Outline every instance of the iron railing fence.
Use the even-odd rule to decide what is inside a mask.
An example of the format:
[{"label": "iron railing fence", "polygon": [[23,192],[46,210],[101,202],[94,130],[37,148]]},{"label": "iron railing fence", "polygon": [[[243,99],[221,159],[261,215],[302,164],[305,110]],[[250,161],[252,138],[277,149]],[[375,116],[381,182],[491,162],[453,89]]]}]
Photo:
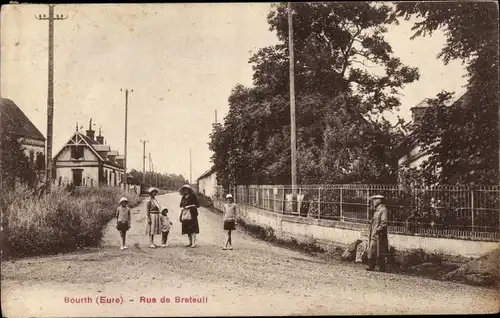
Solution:
[{"label": "iron railing fence", "polygon": [[219,187],[215,190],[214,201],[220,207],[223,203],[223,197],[228,191],[233,194],[238,204],[257,208],[287,215],[352,223],[359,223],[366,224],[370,222],[373,210],[369,197],[378,194],[384,195],[388,214],[390,229],[395,232],[428,234],[457,235],[461,237],[488,238],[500,238],[500,186],[480,186],[476,187],[460,186],[442,186],[430,188],[407,188],[396,185],[339,184],[337,185],[300,185],[296,187],[297,201],[292,201],[292,187],[288,185],[241,185],[225,190]]}]

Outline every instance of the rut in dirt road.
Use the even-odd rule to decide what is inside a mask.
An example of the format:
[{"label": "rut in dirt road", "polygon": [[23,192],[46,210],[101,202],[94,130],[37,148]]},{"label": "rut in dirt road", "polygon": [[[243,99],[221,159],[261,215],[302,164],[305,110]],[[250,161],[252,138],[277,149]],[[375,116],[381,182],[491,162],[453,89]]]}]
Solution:
[{"label": "rut in dirt road", "polygon": [[[235,231],[233,238],[234,250],[221,250],[224,239],[222,216],[203,208],[199,210],[200,231],[196,248],[186,248],[187,237],[180,234],[179,213],[180,195],[173,193],[157,197],[161,205],[168,208],[173,225],[169,237],[170,248],[148,249],[149,240],[145,233],[145,211],[143,205],[132,209],[132,226],[127,237],[128,250],[119,251],[120,239],[112,221],[106,230],[102,247],[91,251],[55,256],[30,258],[2,264],[2,307],[9,315],[68,316],[108,315],[114,316],[133,315],[281,315],[314,314],[470,313],[498,312],[500,300],[497,291],[452,283],[385,273],[367,273],[362,266],[337,262],[327,262],[255,239],[240,230]],[[84,297],[103,295],[124,297],[126,303],[104,306],[64,303],[64,296]],[[161,301],[161,297],[207,297],[207,304],[152,304],[139,302],[142,295]]]}]

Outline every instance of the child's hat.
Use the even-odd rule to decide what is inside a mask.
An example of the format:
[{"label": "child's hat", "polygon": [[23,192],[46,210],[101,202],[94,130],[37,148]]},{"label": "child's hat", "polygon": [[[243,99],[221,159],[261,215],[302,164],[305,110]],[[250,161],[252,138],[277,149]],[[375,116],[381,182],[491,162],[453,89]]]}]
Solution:
[{"label": "child's hat", "polygon": [[128,202],[128,199],[126,197],[122,197],[119,202],[120,203],[124,202]]},{"label": "child's hat", "polygon": [[151,187],[150,189],[149,187],[148,193],[151,194],[153,192],[157,192],[158,193],[159,192],[157,188],[153,187]]},{"label": "child's hat", "polygon": [[233,196],[231,194],[227,194],[225,198],[227,199],[231,198],[232,200]]}]

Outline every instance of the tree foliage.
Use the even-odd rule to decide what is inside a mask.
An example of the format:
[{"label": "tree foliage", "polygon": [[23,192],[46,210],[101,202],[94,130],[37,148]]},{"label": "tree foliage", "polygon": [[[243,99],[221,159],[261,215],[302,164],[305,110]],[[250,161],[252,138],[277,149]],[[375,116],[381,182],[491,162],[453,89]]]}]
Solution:
[{"label": "tree foliage", "polygon": [[35,186],[35,183],[37,175],[34,166],[24,152],[19,136],[12,133],[13,132],[18,131],[17,126],[21,123],[8,120],[1,120],[0,125],[0,178],[1,182],[0,187],[5,188],[13,187],[17,181],[29,186]]},{"label": "tree foliage", "polygon": [[[444,92],[431,101],[432,106],[428,109],[421,125],[416,130],[414,138],[431,154],[420,176],[429,182],[446,184],[461,183],[496,184],[500,178],[498,156],[499,145],[498,124],[499,91],[498,54],[498,5],[492,2],[425,2],[411,3],[399,2],[397,6],[397,15],[408,19],[413,17],[418,19],[413,28],[414,33],[412,38],[429,35],[438,30],[443,30],[447,41],[438,56],[446,63],[455,59],[461,59],[466,66],[469,78],[466,95],[451,107],[443,106],[451,97],[450,93]],[[436,169],[441,171],[440,175],[435,174]]]},{"label": "tree foliage", "polygon": [[[395,177],[396,158],[392,147],[402,139],[403,133],[398,126],[391,126],[387,121],[374,119],[383,111],[396,108],[400,105],[398,94],[403,86],[419,78],[418,70],[402,64],[384,37],[388,25],[398,23],[390,7],[384,4],[352,2],[337,3],[293,3],[295,71],[298,171],[299,183],[337,182],[393,182]],[[212,158],[218,174],[219,182],[245,184],[290,183],[290,123],[288,53],[288,25],[286,4],[276,4],[268,15],[270,30],[275,31],[280,42],[276,45],[262,48],[250,58],[254,72],[252,89],[237,84],[229,97],[230,110],[223,123],[214,126],[209,145],[214,154]]]},{"label": "tree foliage", "polygon": [[143,187],[156,186],[159,188],[167,190],[176,190],[185,184],[190,182],[181,175],[171,174],[165,173],[163,174],[150,172],[146,172],[145,177],[145,184],[143,184],[143,173],[136,170],[132,169],[129,174],[131,178],[129,181],[132,184],[139,184],[143,186]]}]

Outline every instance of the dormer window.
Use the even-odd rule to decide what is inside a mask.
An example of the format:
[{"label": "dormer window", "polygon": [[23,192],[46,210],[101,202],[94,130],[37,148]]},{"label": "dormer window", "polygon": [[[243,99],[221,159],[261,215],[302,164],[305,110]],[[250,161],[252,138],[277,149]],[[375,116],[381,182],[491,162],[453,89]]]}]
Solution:
[{"label": "dormer window", "polygon": [[71,149],[71,158],[74,159],[83,159],[83,146],[72,146]]}]

